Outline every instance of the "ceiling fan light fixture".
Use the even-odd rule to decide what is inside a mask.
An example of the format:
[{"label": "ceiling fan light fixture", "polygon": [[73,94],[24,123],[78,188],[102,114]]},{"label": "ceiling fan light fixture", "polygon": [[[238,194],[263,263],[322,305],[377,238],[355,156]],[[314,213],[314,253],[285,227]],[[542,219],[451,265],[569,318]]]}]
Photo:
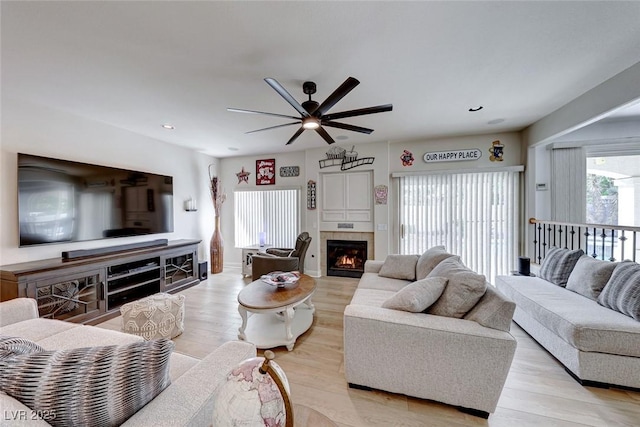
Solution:
[{"label": "ceiling fan light fixture", "polygon": [[318,119],[314,117],[306,117],[302,122],[302,127],[305,129],[313,130],[318,128],[320,127],[320,123]]}]

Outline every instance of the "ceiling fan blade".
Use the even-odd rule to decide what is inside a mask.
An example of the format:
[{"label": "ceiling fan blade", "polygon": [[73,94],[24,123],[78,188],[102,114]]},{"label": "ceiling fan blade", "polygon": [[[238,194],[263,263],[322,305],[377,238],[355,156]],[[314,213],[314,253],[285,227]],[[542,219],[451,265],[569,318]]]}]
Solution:
[{"label": "ceiling fan blade", "polygon": [[332,120],[337,119],[357,116],[378,113],[383,112],[392,111],[393,107],[391,103],[383,105],[352,110],[330,114],[326,115],[321,118],[324,120]]},{"label": "ceiling fan blade", "polygon": [[301,126],[296,132],[290,139],[286,144],[287,145],[291,144],[292,143],[303,133],[305,129]]},{"label": "ceiling fan blade", "polygon": [[352,90],[360,83],[358,80],[352,77],[348,77],[346,81],[340,86],[318,107],[314,113],[315,117],[320,117],[323,115]]},{"label": "ceiling fan blade", "polygon": [[255,114],[260,114],[273,116],[285,118],[295,119],[299,119],[298,117],[273,113],[258,111],[241,109],[233,108],[227,108],[227,111],[234,112],[244,113]]},{"label": "ceiling fan blade", "polygon": [[314,130],[329,144],[333,144],[335,142],[333,139],[322,127],[319,127]]},{"label": "ceiling fan blade", "polygon": [[274,126],[260,129],[255,130],[251,131],[245,132],[245,134],[249,134],[263,131],[268,130],[284,127],[292,125],[299,124],[299,122],[291,122],[293,123],[288,123]]},{"label": "ceiling fan blade", "polygon": [[327,121],[323,120],[322,123],[323,126],[327,126],[357,132],[368,134],[371,134],[373,131],[373,129],[366,128],[347,124],[337,122]]},{"label": "ceiling fan blade", "polygon": [[300,103],[293,98],[279,82],[272,78],[264,78],[265,82],[271,86],[277,92],[304,117],[309,117],[309,113],[304,109]]}]

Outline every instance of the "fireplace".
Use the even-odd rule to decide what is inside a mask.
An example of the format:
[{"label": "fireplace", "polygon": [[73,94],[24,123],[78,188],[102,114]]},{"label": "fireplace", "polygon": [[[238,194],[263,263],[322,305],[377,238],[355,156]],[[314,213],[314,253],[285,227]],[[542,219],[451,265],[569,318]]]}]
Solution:
[{"label": "fireplace", "polygon": [[360,278],[364,271],[364,264],[367,259],[367,241],[335,240],[327,240],[327,276],[335,276]]}]

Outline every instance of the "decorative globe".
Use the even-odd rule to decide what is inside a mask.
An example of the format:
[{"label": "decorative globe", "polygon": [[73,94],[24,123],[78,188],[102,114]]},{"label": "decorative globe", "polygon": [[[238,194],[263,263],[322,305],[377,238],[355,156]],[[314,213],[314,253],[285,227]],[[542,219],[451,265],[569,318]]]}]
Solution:
[{"label": "decorative globe", "polygon": [[[283,427],[292,425],[293,414],[289,413],[291,406],[289,398],[290,391],[288,382],[282,369],[273,360],[273,352],[265,351],[265,357],[258,357],[247,359],[232,370],[218,391],[214,400],[213,417],[212,423],[213,427],[236,426],[256,427],[260,426],[273,427]],[[280,382],[283,388],[284,397],[277,383]],[[292,419],[287,421],[287,415]],[[274,375],[280,377],[274,379]]]}]

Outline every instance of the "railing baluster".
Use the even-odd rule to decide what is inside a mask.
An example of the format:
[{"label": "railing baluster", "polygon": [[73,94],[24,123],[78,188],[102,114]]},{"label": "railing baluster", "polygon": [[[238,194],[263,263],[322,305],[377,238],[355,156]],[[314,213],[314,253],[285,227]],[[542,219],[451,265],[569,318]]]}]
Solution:
[{"label": "railing baluster", "polygon": [[537,232],[538,236],[537,239],[538,239],[537,243],[538,253],[538,258],[537,256],[538,263],[540,263],[542,259],[541,234],[542,234],[541,229],[542,231],[542,226],[539,224],[537,228]]},{"label": "railing baluster", "polygon": [[[581,249],[594,258],[611,261],[630,259],[637,263],[640,255],[640,227],[597,224],[584,224],[553,221],[542,221],[532,218],[528,222],[533,225],[533,258],[539,265],[543,261],[550,247],[564,247],[571,250]],[[627,246],[629,239],[631,245]]]},{"label": "railing baluster", "polygon": [[613,228],[611,231],[611,253],[609,259],[609,261],[613,262],[616,260],[614,256],[615,242],[615,231]]}]

